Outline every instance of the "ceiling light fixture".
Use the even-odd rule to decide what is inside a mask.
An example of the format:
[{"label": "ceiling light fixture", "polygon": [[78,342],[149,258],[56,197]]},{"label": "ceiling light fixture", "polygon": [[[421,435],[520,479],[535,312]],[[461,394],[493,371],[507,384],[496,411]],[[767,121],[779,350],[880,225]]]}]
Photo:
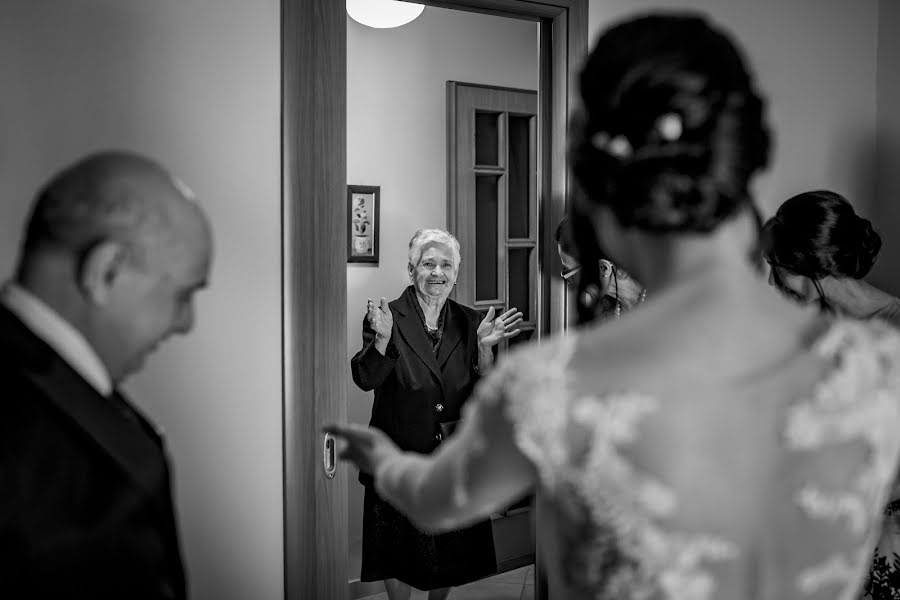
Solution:
[{"label": "ceiling light fixture", "polygon": [[394,0],[346,0],[346,9],[351,18],[364,25],[375,28],[392,28],[401,26],[415,20],[424,10],[424,5]]}]

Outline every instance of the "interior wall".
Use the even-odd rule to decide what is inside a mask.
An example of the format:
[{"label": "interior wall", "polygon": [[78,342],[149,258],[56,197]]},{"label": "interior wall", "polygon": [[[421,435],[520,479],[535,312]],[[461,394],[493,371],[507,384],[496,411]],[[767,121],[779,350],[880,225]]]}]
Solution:
[{"label": "interior wall", "polygon": [[[874,135],[876,127],[876,76],[878,28],[878,0],[861,0],[850,3],[843,0],[758,0],[750,3],[745,0],[589,0],[589,29],[592,43],[601,32],[615,20],[650,9],[686,9],[703,13],[732,33],[743,47],[763,93],[768,98],[771,122],[775,135],[775,150],[770,168],[757,182],[757,199],[764,214],[768,217],[788,197],[806,190],[828,188],[843,194],[865,215],[873,212],[874,178],[871,167],[874,161]],[[881,6],[898,3],[884,0]]]},{"label": "interior wall", "polygon": [[900,111],[900,3],[895,0],[879,0],[877,71],[878,167],[877,177],[876,206],[873,212],[876,229],[882,234],[883,246],[870,279],[873,283],[895,295],[900,296],[900,201]]},{"label": "interior wall", "polygon": [[[351,379],[349,360],[361,348],[361,329],[367,298],[395,300],[409,283],[407,272],[408,241],[416,230],[426,227],[447,228],[447,130],[446,85],[447,80],[535,90],[538,84],[537,23],[432,7],[426,7],[420,18],[397,29],[372,29],[348,18],[347,29],[348,46],[347,71],[348,184],[381,186],[380,264],[350,263],[347,269],[348,333],[347,378]],[[357,482],[355,470],[347,469],[349,484],[349,538],[352,563],[360,548],[363,487]],[[370,418],[373,392],[364,393],[351,383],[348,398],[348,420],[367,423]],[[356,570],[350,577],[358,577],[358,561],[350,567]],[[461,269],[468,268],[464,255]]]},{"label": "interior wall", "polygon": [[198,323],[193,334],[167,342],[127,387],[130,394],[165,432],[174,465],[176,499],[192,599],[276,600],[283,598],[280,261],[280,8],[278,0],[155,0],[67,0],[63,2],[0,1],[0,218],[0,270],[5,278],[12,270],[27,210],[36,189],[55,171],[87,153],[106,148],[128,149],[157,158],[190,184],[211,217],[217,248],[210,289],[197,296]]}]

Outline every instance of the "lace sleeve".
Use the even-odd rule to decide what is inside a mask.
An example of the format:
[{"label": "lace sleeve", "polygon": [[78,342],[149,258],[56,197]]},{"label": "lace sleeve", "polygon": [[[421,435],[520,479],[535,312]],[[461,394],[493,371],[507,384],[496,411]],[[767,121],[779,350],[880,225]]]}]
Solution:
[{"label": "lace sleeve", "polygon": [[555,489],[563,467],[567,462],[573,445],[578,445],[577,434],[568,427],[571,398],[567,368],[574,350],[576,336],[572,334],[557,339],[513,356],[516,375],[508,378],[505,386],[506,396],[503,406],[517,447],[532,464],[538,475],[542,487],[549,490]]},{"label": "lace sleeve", "polygon": [[383,463],[375,475],[376,487],[380,495],[404,513],[420,528],[427,531],[444,531],[460,528],[481,520],[525,494],[534,485],[535,477],[531,463],[521,454],[513,440],[513,430],[503,411],[503,407],[510,371],[501,363],[477,385],[474,395],[464,407],[462,422],[456,432],[431,457],[405,452]]}]

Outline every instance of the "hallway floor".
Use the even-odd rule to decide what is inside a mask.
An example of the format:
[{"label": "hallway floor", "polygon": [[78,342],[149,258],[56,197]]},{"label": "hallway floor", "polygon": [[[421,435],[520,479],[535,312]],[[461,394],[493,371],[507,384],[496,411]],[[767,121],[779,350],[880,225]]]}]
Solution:
[{"label": "hallway floor", "polygon": [[[531,565],[496,575],[452,590],[449,596],[449,600],[532,600],[534,596],[534,566]],[[427,600],[428,595],[425,591],[414,590],[410,600]],[[363,600],[387,600],[386,591],[378,594],[367,596]]]}]

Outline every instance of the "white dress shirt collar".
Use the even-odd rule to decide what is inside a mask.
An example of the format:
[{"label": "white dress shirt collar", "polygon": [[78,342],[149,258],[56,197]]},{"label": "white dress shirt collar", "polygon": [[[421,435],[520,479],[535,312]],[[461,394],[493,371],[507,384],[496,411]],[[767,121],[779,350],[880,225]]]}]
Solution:
[{"label": "white dress shirt collar", "polygon": [[101,395],[108,396],[113,392],[113,386],[109,373],[97,354],[80,332],[44,302],[31,293],[15,283],[9,282],[0,289],[0,302],[18,317],[31,331],[45,342],[54,350]]}]

